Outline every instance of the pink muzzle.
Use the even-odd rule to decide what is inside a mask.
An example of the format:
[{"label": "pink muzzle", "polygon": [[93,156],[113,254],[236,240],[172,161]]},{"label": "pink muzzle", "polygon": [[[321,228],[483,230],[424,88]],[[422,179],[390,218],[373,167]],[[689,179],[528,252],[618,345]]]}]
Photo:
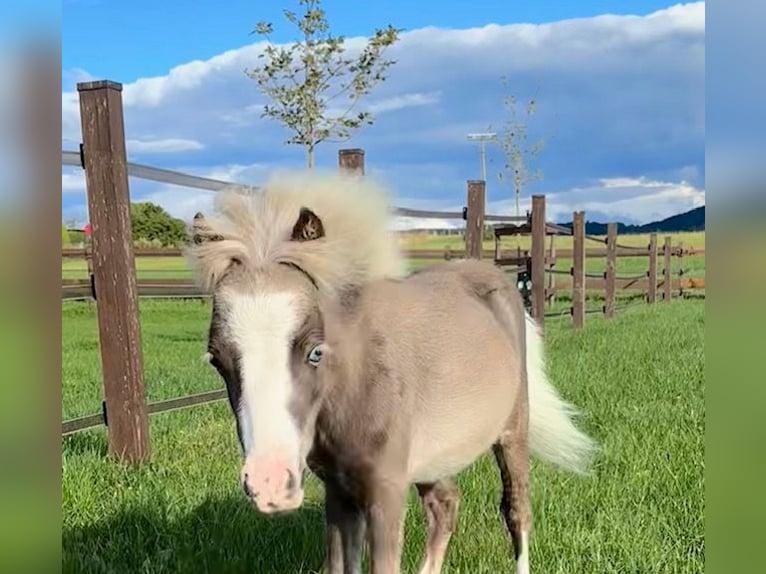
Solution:
[{"label": "pink muzzle", "polygon": [[301,475],[297,468],[278,458],[265,458],[259,459],[247,458],[241,472],[243,488],[246,494],[255,504],[258,510],[263,513],[268,513],[282,512],[296,509],[302,505],[304,494],[301,482]]}]

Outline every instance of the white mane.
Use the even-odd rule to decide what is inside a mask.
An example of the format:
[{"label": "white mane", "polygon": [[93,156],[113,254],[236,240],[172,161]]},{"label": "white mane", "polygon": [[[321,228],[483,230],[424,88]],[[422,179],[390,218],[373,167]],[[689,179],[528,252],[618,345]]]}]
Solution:
[{"label": "white mane", "polygon": [[[333,294],[346,285],[356,285],[378,278],[402,276],[405,270],[396,237],[389,229],[391,209],[387,192],[368,178],[336,173],[282,173],[274,176],[266,185],[255,191],[224,189],[216,195],[215,213],[195,221],[195,227],[211,240],[191,244],[186,251],[203,289],[212,290],[233,259],[237,259],[247,266],[257,268],[276,263],[291,263],[297,265],[313,277],[320,289]],[[324,229],[324,237],[309,241],[291,241],[291,233],[302,208],[308,208],[318,216]]]}]

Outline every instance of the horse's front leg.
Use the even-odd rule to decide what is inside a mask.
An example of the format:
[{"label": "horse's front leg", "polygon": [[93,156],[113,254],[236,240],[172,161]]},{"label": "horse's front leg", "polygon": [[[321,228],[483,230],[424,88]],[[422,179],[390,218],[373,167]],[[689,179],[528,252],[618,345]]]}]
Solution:
[{"label": "horse's front leg", "polygon": [[400,573],[404,521],[405,505],[407,493],[407,484],[399,481],[380,478],[372,482],[368,494],[367,517],[367,526],[370,555],[370,568],[371,574],[396,574]]},{"label": "horse's front leg", "polygon": [[361,506],[343,491],[330,483],[325,484],[325,507],[327,552],[325,566],[328,574],[360,574],[365,536],[365,519],[364,512]]}]

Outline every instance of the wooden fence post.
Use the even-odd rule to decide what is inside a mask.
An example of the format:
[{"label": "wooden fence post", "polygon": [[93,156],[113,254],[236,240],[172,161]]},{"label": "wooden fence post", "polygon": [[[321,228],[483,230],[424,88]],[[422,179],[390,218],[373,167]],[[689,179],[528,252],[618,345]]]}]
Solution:
[{"label": "wooden fence post", "polygon": [[150,455],[149,427],[144,392],[142,350],[131,226],[130,205],[121,92],[122,84],[106,81],[78,83],[83,143],[83,155],[90,220],[92,225],[92,260],[98,319],[103,380],[110,452],[124,462],[134,463],[148,460]]},{"label": "wooden fence post", "polygon": [[532,195],[531,242],[531,261],[532,305],[533,315],[541,328],[544,324],[545,302],[545,248],[546,226],[546,199],[544,195]]},{"label": "wooden fence post", "polygon": [[607,227],[607,240],[606,245],[607,253],[607,257],[605,273],[605,300],[604,313],[607,318],[613,318],[615,309],[616,267],[617,223],[609,223]]},{"label": "wooden fence post", "polygon": [[465,240],[466,258],[482,259],[485,204],[485,181],[481,180],[469,180],[467,183],[467,200]]},{"label": "wooden fence post", "polygon": [[671,282],[672,278],[671,273],[672,264],[671,253],[672,247],[671,242],[672,240],[670,236],[666,236],[664,240],[664,268],[663,272],[664,280],[664,293],[663,297],[665,302],[670,302],[672,298],[672,289]]},{"label": "wooden fence post", "polygon": [[574,212],[573,219],[573,265],[572,272],[573,280],[572,307],[573,325],[575,329],[582,329],[585,321],[585,229],[584,212]]},{"label": "wooden fence post", "polygon": [[679,256],[679,268],[678,272],[679,280],[679,298],[683,298],[684,291],[683,286],[683,276],[685,272],[683,267],[684,263],[684,251],[683,242],[680,241],[678,245]]},{"label": "wooden fence post", "polygon": [[648,277],[648,284],[647,301],[650,305],[656,303],[657,283],[657,232],[650,234],[649,255],[649,269],[647,273]]},{"label": "wooden fence post", "polygon": [[555,273],[551,272],[555,269],[556,263],[556,246],[555,244],[556,234],[552,233],[550,236],[548,269],[551,271],[548,275],[547,296],[546,298],[548,307],[551,308],[555,301],[555,294],[556,288],[555,277]]},{"label": "wooden fence post", "polygon": [[351,149],[342,149],[338,151],[339,168],[344,171],[359,175],[364,175],[365,169],[365,154],[364,150],[357,148]]}]

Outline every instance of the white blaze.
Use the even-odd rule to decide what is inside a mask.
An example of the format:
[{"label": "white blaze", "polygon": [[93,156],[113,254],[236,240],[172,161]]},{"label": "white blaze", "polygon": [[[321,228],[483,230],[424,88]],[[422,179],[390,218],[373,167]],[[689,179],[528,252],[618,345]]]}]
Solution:
[{"label": "white blaze", "polygon": [[299,457],[300,437],[299,432],[289,411],[289,404],[291,388],[290,358],[291,342],[298,318],[296,297],[288,292],[252,295],[234,294],[226,298],[230,306],[228,320],[230,335],[240,353],[240,363],[241,395],[238,413],[245,457],[279,456],[291,460]]}]

